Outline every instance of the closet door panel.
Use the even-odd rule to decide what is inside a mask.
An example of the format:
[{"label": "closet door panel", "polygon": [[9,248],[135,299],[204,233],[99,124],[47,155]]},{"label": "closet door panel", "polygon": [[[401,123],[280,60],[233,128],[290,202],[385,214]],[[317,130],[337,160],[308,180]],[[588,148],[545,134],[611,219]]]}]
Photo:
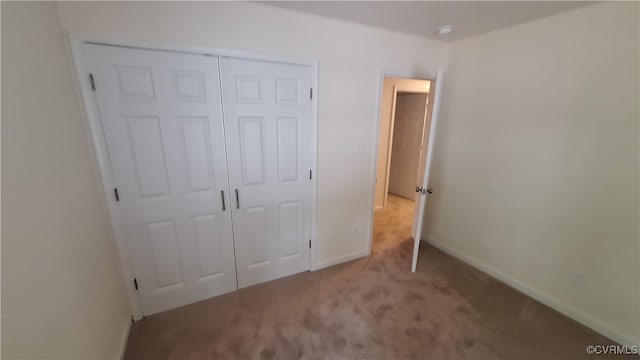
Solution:
[{"label": "closet door panel", "polygon": [[[86,45],[85,49],[96,86],[95,93],[114,177],[120,199],[117,204],[118,235],[128,243],[143,311],[146,315],[180,306],[237,289],[225,145],[217,58],[194,55],[97,45]],[[227,210],[222,207],[223,191]]]},{"label": "closet door panel", "polygon": [[227,143],[230,186],[234,194],[233,222],[236,250],[236,260],[239,288],[308,270],[309,266],[309,208],[311,196],[311,189],[309,176],[311,132],[309,91],[310,87],[310,68],[306,66],[225,58],[221,62],[221,75],[225,116],[224,121]]}]

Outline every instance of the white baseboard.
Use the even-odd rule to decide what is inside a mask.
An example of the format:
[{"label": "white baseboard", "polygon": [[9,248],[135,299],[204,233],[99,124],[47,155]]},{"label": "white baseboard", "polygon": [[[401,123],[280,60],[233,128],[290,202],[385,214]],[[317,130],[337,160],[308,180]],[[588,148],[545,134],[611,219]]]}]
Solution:
[{"label": "white baseboard", "polygon": [[127,321],[127,326],[120,344],[120,355],[119,359],[124,359],[125,354],[129,338],[133,324],[131,321]]},{"label": "white baseboard", "polygon": [[490,266],[485,264],[478,260],[450,247],[443,243],[427,239],[427,243],[489,275],[522,293],[574,320],[606,337],[615,341],[622,345],[633,346],[640,346],[640,339],[636,339],[620,333],[601,323],[587,315],[577,311],[564,304],[555,298],[544,293]]},{"label": "white baseboard", "polygon": [[319,270],[328,267],[360,258],[365,257],[369,255],[369,251],[367,249],[340,256],[330,259],[318,262],[313,266],[311,267],[311,271]]}]

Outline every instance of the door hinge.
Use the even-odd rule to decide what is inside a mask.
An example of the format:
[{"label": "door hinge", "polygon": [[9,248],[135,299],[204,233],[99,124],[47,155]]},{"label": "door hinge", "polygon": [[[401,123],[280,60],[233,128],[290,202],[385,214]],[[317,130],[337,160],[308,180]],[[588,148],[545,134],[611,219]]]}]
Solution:
[{"label": "door hinge", "polygon": [[309,178],[311,181],[312,177],[312,171],[310,168],[309,174]]},{"label": "door hinge", "polygon": [[117,202],[119,202],[119,195],[117,187],[115,188],[114,189],[114,195]]},{"label": "door hinge", "polygon": [[309,247],[311,250],[311,238],[309,241]]},{"label": "door hinge", "polygon": [[89,76],[90,83],[91,87],[91,89],[95,91],[96,89],[95,81],[94,77],[92,73],[90,73]]},{"label": "door hinge", "polygon": [[135,279],[133,281],[135,290],[138,290],[138,285],[137,278],[133,278]]},{"label": "door hinge", "polygon": [[310,88],[310,99],[313,99],[313,90],[314,89]]}]

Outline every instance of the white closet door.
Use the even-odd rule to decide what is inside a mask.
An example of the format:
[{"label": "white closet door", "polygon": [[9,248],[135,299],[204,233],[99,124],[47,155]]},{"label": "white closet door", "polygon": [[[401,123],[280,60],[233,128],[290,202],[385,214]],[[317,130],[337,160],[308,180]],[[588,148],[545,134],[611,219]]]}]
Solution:
[{"label": "white closet door", "polygon": [[225,127],[227,140],[230,186],[233,193],[233,221],[238,283],[240,288],[296,273],[309,269],[309,208],[311,195],[310,176],[310,70],[308,66],[289,65],[278,63],[222,58],[221,65]]},{"label": "white closet door", "polygon": [[[234,254],[218,73],[218,59],[213,57],[95,45],[87,45],[86,50],[96,86],[97,101],[119,197],[116,223],[119,235],[128,241],[144,314],[151,314],[235,290],[236,282]],[[226,212],[223,208],[223,196],[226,203]]]}]

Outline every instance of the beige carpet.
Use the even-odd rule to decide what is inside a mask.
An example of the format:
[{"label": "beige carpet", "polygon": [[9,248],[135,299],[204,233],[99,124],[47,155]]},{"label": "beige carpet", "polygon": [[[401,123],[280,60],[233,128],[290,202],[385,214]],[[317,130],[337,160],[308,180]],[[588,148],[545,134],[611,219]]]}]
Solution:
[{"label": "beige carpet", "polygon": [[422,245],[418,272],[410,273],[412,202],[392,196],[387,211],[376,214],[373,256],[320,271],[295,275],[145,318],[134,324],[126,353],[127,359],[385,359],[557,359],[589,358],[585,352],[586,344],[611,344],[609,340],[439,251],[429,246]]}]

